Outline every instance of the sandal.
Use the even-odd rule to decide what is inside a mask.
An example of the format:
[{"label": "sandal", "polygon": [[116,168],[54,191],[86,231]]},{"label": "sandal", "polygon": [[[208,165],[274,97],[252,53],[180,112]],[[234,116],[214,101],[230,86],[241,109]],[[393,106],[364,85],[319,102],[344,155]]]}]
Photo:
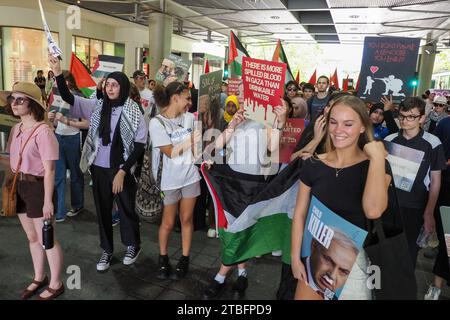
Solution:
[{"label": "sandal", "polygon": [[37,281],[33,279],[32,284],[36,284],[38,286],[33,290],[29,290],[28,287],[23,291],[21,295],[21,299],[24,300],[28,299],[38,292],[37,291],[47,285],[48,285],[49,281],[47,275],[46,275],[43,280],[39,281]]},{"label": "sandal", "polygon": [[62,282],[61,281],[61,286],[57,289],[53,289],[49,287],[46,288],[43,292],[47,291],[51,293],[51,295],[47,297],[43,297],[39,296],[38,295],[37,300],[52,300],[54,299],[63,293],[64,293],[64,286]]}]

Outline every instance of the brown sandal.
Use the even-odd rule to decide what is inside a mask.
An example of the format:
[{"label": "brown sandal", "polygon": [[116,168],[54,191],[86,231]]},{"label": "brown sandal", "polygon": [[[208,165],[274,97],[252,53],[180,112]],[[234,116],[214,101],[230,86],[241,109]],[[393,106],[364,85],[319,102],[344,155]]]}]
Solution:
[{"label": "brown sandal", "polygon": [[38,295],[37,300],[52,300],[54,299],[63,293],[64,293],[64,286],[62,282],[61,281],[61,285],[58,289],[54,289],[50,288],[50,286],[46,288],[43,292],[47,291],[51,293],[51,295],[47,297],[43,297],[39,296]]},{"label": "brown sandal", "polygon": [[38,286],[33,290],[28,290],[28,287],[23,291],[21,295],[21,299],[24,300],[28,299],[38,292],[37,291],[47,285],[48,285],[49,281],[47,275],[46,275],[43,280],[39,281],[33,279],[32,284],[36,284]]}]

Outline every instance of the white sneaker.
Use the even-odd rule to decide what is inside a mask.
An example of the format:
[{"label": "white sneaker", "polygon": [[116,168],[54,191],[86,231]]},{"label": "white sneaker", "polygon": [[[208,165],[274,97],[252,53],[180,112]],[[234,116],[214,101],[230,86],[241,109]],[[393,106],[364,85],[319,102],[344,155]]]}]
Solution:
[{"label": "white sneaker", "polygon": [[127,251],[123,260],[123,264],[126,265],[130,265],[134,263],[138,257],[141,251],[141,249],[140,247],[128,246],[127,249]]},{"label": "white sneaker", "polygon": [[96,267],[99,272],[105,271],[109,269],[111,260],[113,255],[111,254],[109,254],[105,251],[103,251],[102,255]]},{"label": "white sneaker", "polygon": [[278,257],[282,256],[283,253],[282,250],[277,250],[272,252],[272,256]]},{"label": "white sneaker", "polygon": [[207,237],[210,238],[215,238],[217,236],[216,231],[215,229],[211,228],[210,227],[207,233]]},{"label": "white sneaker", "polygon": [[424,297],[424,300],[439,300],[440,292],[441,294],[441,289],[438,288],[434,286],[430,285],[426,294]]}]

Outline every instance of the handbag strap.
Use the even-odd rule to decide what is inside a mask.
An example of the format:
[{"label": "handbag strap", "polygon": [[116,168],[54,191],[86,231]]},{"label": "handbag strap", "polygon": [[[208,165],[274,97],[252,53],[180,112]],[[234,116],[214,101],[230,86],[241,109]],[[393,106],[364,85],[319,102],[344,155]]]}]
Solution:
[{"label": "handbag strap", "polygon": [[[30,135],[25,142],[21,147],[19,153],[19,160],[16,168],[14,177],[13,179],[12,190],[16,189],[15,188],[16,183],[20,167],[21,167],[22,159],[22,155],[25,148],[25,147],[35,132],[40,126],[44,124],[45,123],[40,123],[39,125],[34,128]],[[19,129],[20,131],[23,124],[22,122]]]},{"label": "handbag strap", "polygon": [[[163,165],[163,152],[160,151],[159,163],[158,167],[156,183],[159,188],[160,188],[161,184],[162,173]],[[160,118],[159,116],[155,116],[154,118],[160,122],[160,123],[168,135],[167,129],[164,123]]]}]

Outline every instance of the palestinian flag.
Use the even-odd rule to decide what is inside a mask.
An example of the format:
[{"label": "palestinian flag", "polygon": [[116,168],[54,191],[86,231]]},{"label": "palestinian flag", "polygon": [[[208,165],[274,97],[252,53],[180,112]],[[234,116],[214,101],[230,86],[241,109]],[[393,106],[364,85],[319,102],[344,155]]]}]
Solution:
[{"label": "palestinian flag", "polygon": [[309,83],[315,85],[316,85],[316,70],[315,68],[314,72],[310,78],[308,82]]},{"label": "palestinian flag", "polygon": [[235,34],[230,30],[229,44],[228,59],[228,63],[231,77],[236,76],[242,76],[242,57],[245,56],[249,57],[249,55]]},{"label": "palestinian flag", "polygon": [[337,68],[336,68],[334,73],[333,74],[330,78],[330,84],[334,86],[338,91],[340,87],[339,88],[339,83],[337,73]]},{"label": "palestinian flag", "polygon": [[256,256],[266,254],[276,250],[283,249],[283,261],[290,264],[291,225],[295,207],[299,181],[299,169],[302,163],[301,158],[292,162],[277,175],[267,181],[251,179],[250,175],[242,174],[232,170],[228,165],[219,165],[215,164],[208,170],[203,163],[201,170],[214,203],[216,223],[222,244],[222,264],[229,265],[239,263]]},{"label": "palestinian flag", "polygon": [[278,40],[272,59],[272,61],[286,63],[287,67],[287,70],[285,80],[285,84],[290,81],[294,80],[293,74],[292,73],[285,52],[283,48],[280,40]]},{"label": "palestinian flag", "polygon": [[81,92],[87,97],[90,97],[95,91],[96,83],[92,77],[89,70],[77,56],[72,52],[70,67],[70,71],[73,75],[76,83]]}]

